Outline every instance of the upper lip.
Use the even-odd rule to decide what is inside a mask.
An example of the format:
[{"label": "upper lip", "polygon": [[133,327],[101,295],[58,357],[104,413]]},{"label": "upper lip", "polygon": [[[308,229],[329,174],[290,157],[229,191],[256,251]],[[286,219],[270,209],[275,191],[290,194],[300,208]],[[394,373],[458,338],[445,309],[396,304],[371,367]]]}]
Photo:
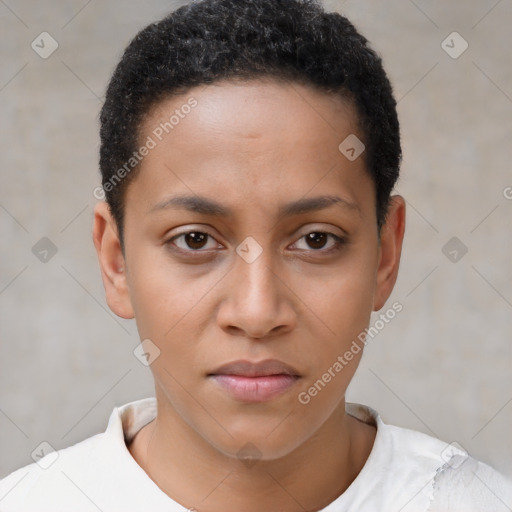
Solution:
[{"label": "upper lip", "polygon": [[250,377],[256,377],[285,374],[295,376],[299,376],[299,374],[295,368],[281,361],[274,359],[269,359],[257,362],[253,362],[245,360],[239,360],[230,362],[221,366],[208,375],[236,375]]}]

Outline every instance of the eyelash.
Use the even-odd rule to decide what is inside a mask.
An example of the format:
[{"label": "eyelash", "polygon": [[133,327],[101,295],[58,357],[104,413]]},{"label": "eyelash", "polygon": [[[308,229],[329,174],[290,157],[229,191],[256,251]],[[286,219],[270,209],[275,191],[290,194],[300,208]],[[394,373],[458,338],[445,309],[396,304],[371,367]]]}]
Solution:
[{"label": "eyelash", "polygon": [[[297,241],[304,239],[308,235],[313,233],[318,234],[323,234],[334,239],[335,243],[331,248],[327,249],[319,248],[321,249],[300,249],[298,251],[325,254],[330,254],[339,250],[347,243],[346,239],[328,231],[314,230],[301,236]],[[199,253],[206,253],[210,250],[198,249],[184,249],[176,246],[173,242],[178,239],[192,233],[203,234],[212,239],[215,240],[213,236],[206,232],[197,230],[190,230],[174,236],[165,242],[165,246],[174,245],[174,250],[178,252],[190,254]]]}]

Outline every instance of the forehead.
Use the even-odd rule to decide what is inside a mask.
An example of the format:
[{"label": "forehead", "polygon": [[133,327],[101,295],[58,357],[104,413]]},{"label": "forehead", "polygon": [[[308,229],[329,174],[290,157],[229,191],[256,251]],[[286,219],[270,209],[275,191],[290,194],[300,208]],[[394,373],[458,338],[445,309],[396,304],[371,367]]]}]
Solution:
[{"label": "forehead", "polygon": [[357,196],[363,182],[367,188],[369,179],[362,157],[350,162],[339,149],[340,144],[349,136],[363,137],[358,125],[356,110],[352,103],[340,96],[295,83],[271,80],[253,80],[249,81],[226,81],[193,88],[183,94],[167,98],[155,105],[148,113],[141,126],[139,141],[142,145],[151,138],[154,146],[140,164],[140,171],[134,181],[141,185],[138,196],[154,206],[172,191],[220,195],[225,199],[245,197],[247,201],[254,199],[261,205],[265,196],[269,202],[278,195],[303,197],[314,188],[323,188],[322,194],[341,184],[347,195]]},{"label": "forehead", "polygon": [[[353,133],[359,132],[358,119],[355,106],[345,93],[326,92],[310,85],[306,85],[291,81],[269,77],[248,80],[238,79],[228,79],[191,88],[186,92],[167,97],[153,105],[145,115],[140,131],[143,136],[154,131],[161,122],[171,121],[172,130],[175,134],[179,125],[190,113],[196,122],[194,129],[200,128],[200,123],[204,129],[222,129],[225,135],[238,136],[257,136],[266,131],[290,128],[290,124],[300,120],[302,124],[294,126],[294,136],[299,135],[301,126],[313,141],[313,130],[320,132],[323,137],[328,130],[333,136],[349,127]],[[188,108],[193,99],[195,106]],[[176,118],[171,120],[174,113]]]}]

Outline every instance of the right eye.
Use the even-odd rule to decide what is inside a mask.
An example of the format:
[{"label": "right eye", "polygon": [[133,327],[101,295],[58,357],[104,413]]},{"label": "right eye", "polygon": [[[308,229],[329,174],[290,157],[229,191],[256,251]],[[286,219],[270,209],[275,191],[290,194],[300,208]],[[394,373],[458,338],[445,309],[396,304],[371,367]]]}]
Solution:
[{"label": "right eye", "polygon": [[207,233],[195,230],[191,230],[174,236],[165,243],[174,245],[183,251],[192,252],[204,252],[200,249],[208,250],[217,248],[219,244],[208,247],[208,239],[215,240],[212,236]]}]

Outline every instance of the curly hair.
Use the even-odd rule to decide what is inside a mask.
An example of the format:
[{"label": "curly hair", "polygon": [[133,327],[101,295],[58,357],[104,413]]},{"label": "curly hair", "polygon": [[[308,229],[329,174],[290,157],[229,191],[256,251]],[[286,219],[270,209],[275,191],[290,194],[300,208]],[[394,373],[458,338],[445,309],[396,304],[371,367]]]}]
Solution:
[{"label": "curly hair", "polygon": [[336,12],[327,13],[317,0],[198,0],[182,6],[162,19],[143,28],[128,45],[110,80],[100,115],[100,167],[106,200],[118,228],[122,245],[124,197],[127,186],[136,174],[137,165],[113,186],[113,177],[133,155],[137,148],[143,119],[154,105],[172,95],[183,93],[195,86],[209,84],[223,79],[246,80],[267,77],[308,85],[325,92],[338,94],[355,105],[366,150],[364,154],[365,165],[375,184],[377,220],[379,231],[385,220],[391,192],[398,178],[401,159],[400,130],[392,88],[382,65],[382,60],[346,17]]}]

